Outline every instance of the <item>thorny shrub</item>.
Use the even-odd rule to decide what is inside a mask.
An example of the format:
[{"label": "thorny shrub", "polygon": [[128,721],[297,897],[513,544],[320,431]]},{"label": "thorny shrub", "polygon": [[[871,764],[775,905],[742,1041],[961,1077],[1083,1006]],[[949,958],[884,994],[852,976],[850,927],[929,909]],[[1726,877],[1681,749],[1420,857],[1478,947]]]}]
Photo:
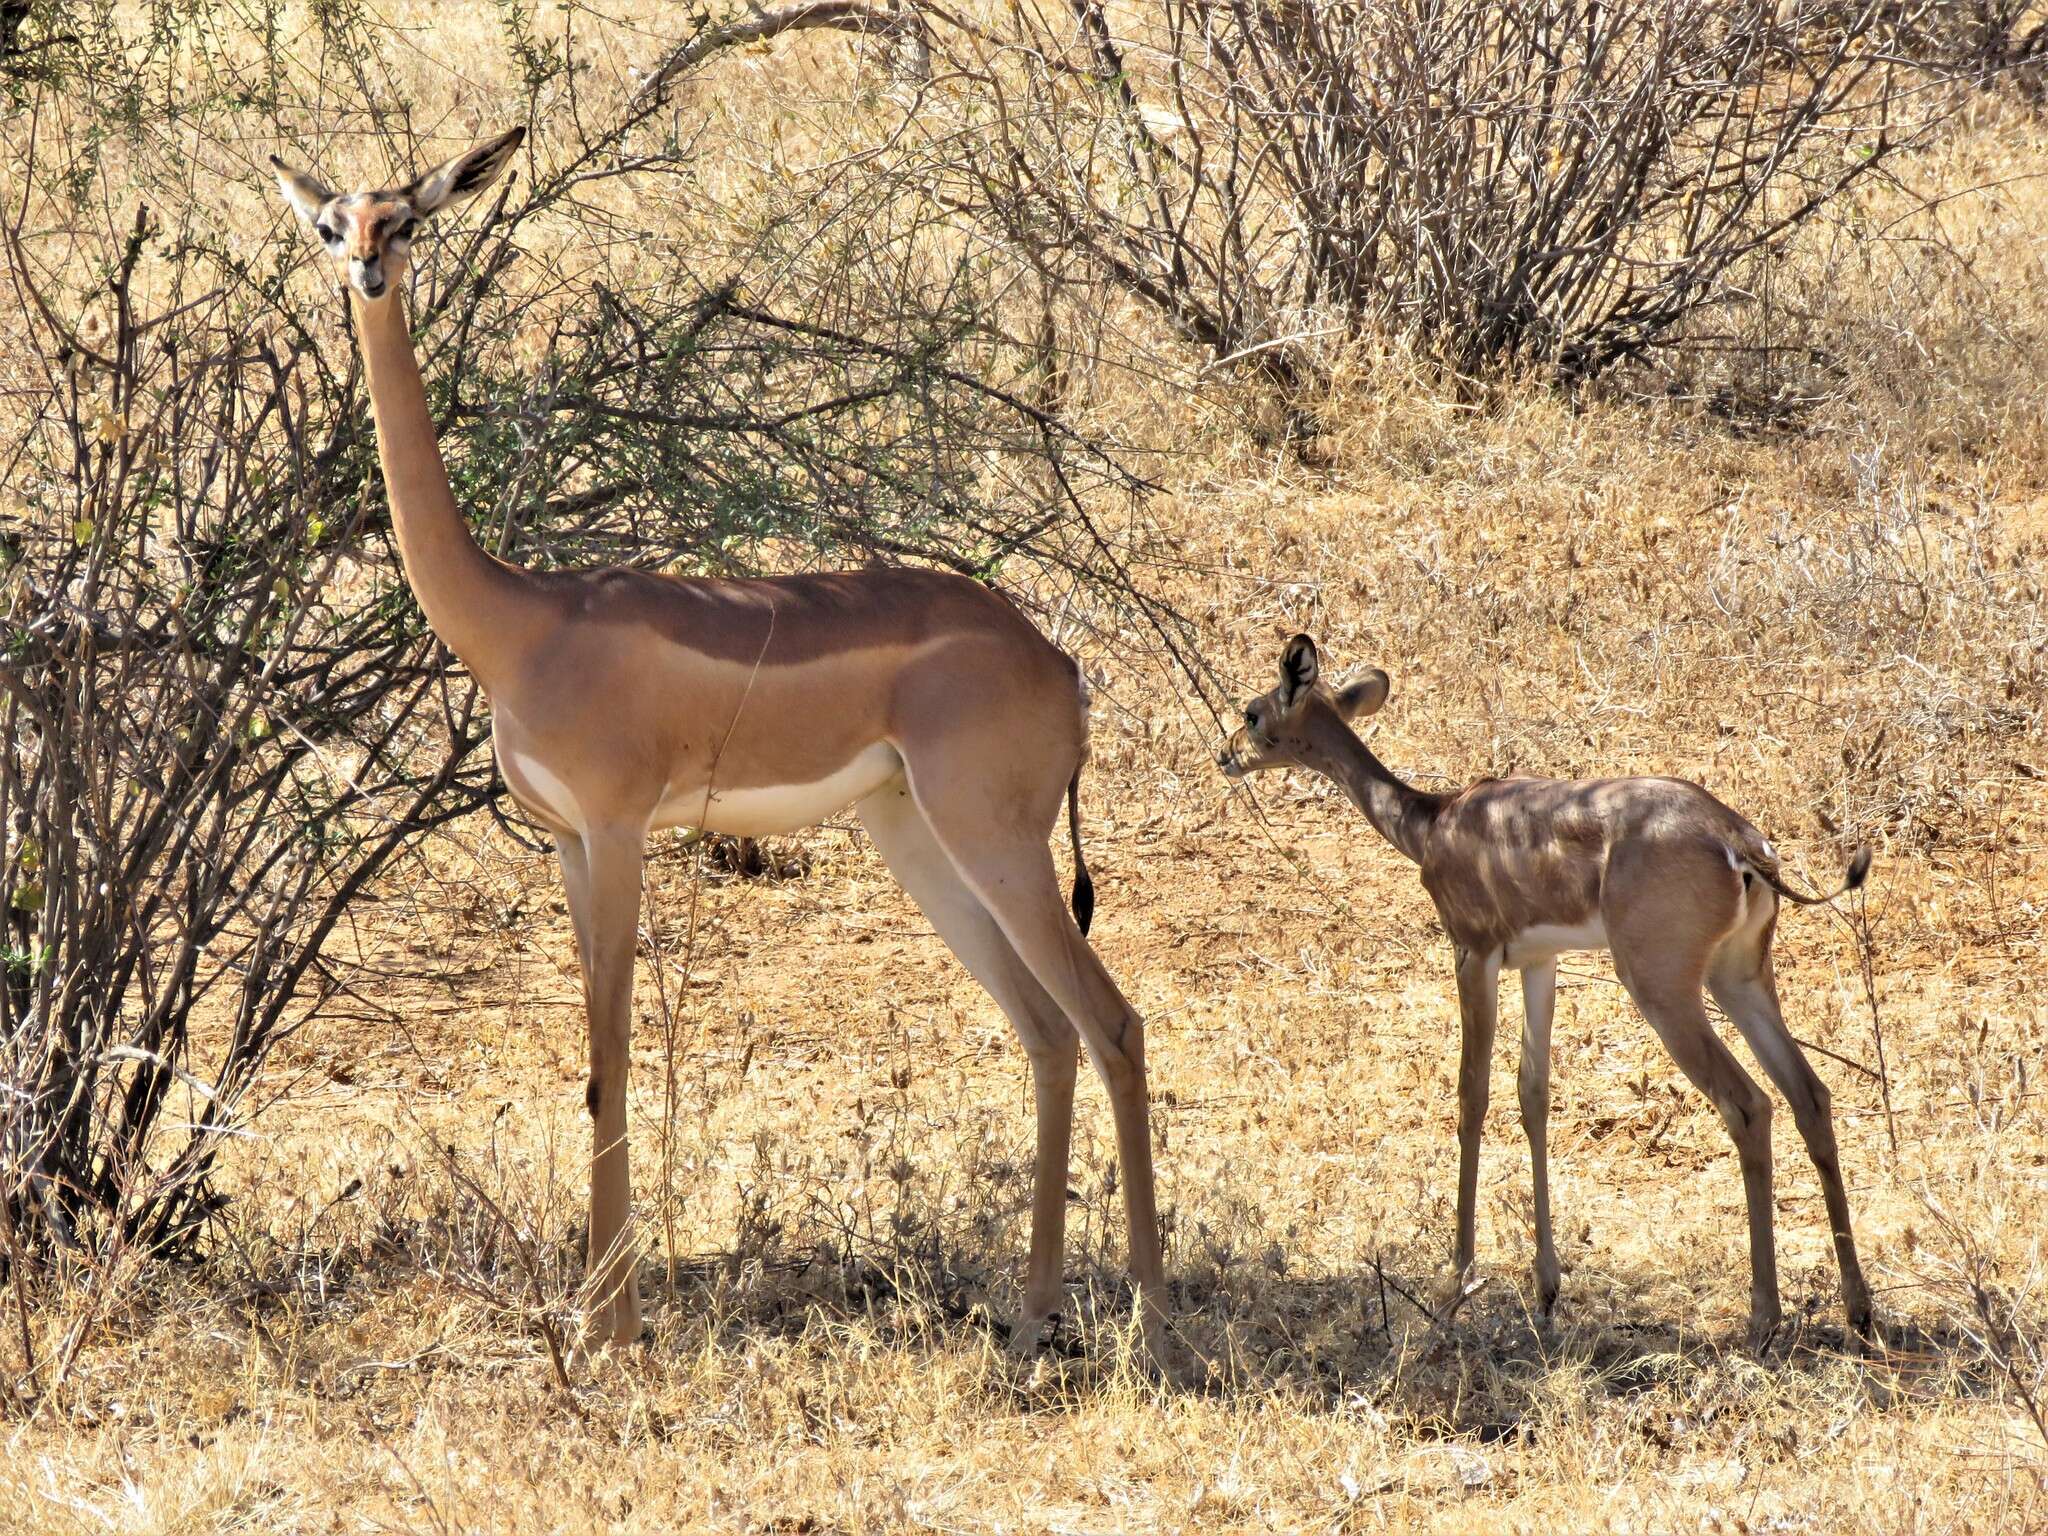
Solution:
[{"label": "thorny shrub", "polygon": [[1142,301],[1217,362],[1263,375],[1289,391],[1320,383],[1332,357],[1359,338],[1397,338],[1457,373],[1522,368],[1579,381],[1688,340],[1688,320],[1742,300],[1756,262],[1782,252],[1808,218],[1921,142],[1953,107],[1953,95],[1882,48],[1885,6],[1797,3],[1635,0],[1590,7],[1550,0],[1300,0],[1273,6],[1230,0],[1165,0],[1115,12],[1093,0],[1059,8],[1010,7],[1006,21],[934,29],[958,82],[921,121],[941,143],[948,202],[999,228],[1052,283],[1101,279]]}]

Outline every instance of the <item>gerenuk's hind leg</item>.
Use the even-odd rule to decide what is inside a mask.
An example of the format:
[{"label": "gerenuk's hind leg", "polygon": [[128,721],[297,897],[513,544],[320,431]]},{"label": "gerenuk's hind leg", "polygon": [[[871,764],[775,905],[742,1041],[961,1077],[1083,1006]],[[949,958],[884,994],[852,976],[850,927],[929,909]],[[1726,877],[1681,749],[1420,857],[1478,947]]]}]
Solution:
[{"label": "gerenuk's hind leg", "polygon": [[1010,1345],[1021,1352],[1037,1348],[1045,1324],[1061,1305],[1065,1216],[1078,1041],[1071,1024],[1015,952],[996,921],[969,888],[928,827],[903,781],[899,780],[863,800],[858,808],[865,828],[891,870],[942,939],[1008,1017],[1024,1048],[1033,1074],[1037,1136],[1030,1243],[1021,1313],[1011,1331]]},{"label": "gerenuk's hind leg", "polygon": [[1022,795],[969,773],[949,773],[944,762],[908,762],[912,794],[938,842],[1038,983],[1074,1025],[1104,1084],[1112,1107],[1129,1229],[1130,1268],[1140,1299],[1140,1324],[1149,1355],[1160,1370],[1168,1370],[1163,1254],[1154,1183],[1142,1019],[1128,1003],[1076,925],[1059,887],[1046,836],[1063,784],[1055,785],[1041,817],[1038,807],[1019,803]]},{"label": "gerenuk's hind leg", "polygon": [[1873,1327],[1872,1298],[1857,1254],[1832,1121],[1830,1094],[1785,1026],[1775,985],[1767,924],[1760,947],[1726,945],[1707,972],[1710,993],[1734,1023],[1767,1074],[1786,1099],[1819,1177],[1841,1278],[1845,1308],[1850,1325],[1860,1336],[1870,1337]]},{"label": "gerenuk's hind leg", "polygon": [[[1696,850],[1621,851],[1611,858],[1601,903],[1617,974],[1680,1069],[1716,1106],[1736,1146],[1744,1185],[1752,1266],[1749,1343],[1760,1351],[1781,1323],[1774,1243],[1772,1195],[1771,1101],[1714,1032],[1706,1012],[1703,987],[1709,957],[1736,928],[1745,905],[1742,885],[1719,845],[1703,844]],[[1694,921],[1682,929],[1660,922],[1654,893],[1678,880],[1688,883]]]}]

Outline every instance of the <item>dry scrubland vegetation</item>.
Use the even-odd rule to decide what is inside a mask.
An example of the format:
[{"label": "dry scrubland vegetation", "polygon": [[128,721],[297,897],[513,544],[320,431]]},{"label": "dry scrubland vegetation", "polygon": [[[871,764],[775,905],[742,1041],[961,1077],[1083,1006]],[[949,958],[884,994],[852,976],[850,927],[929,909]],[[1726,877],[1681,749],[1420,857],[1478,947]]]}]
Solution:
[{"label": "dry scrubland vegetation", "polygon": [[[1331,352],[1288,406],[1267,379],[1208,369],[1119,291],[1071,276],[1051,306],[1066,414],[1159,487],[1088,492],[1095,530],[1003,570],[1098,683],[1094,762],[1083,789],[1101,952],[1147,1018],[1175,1313],[1217,1369],[1202,1389],[1163,1391],[1130,1368],[1109,1127],[1083,1086],[1073,1179],[1073,1308],[1058,1349],[1021,1365],[1000,1350],[1028,1204],[1029,1074],[997,1013],[943,952],[848,821],[774,848],[778,878],[734,879],[671,841],[653,859],[633,1098],[651,1339],[564,1380],[549,1356],[577,1301],[585,1059],[572,942],[549,858],[482,814],[405,845],[326,939],[325,1005],[271,1048],[188,1257],[155,1263],[129,1248],[11,1271],[0,1527],[23,1530],[1487,1530],[2014,1531],[2048,1527],[2043,1078],[2048,481],[2042,429],[2048,125],[2016,91],[1988,91],[1756,273],[1715,325],[1788,348],[1742,365],[1684,360],[1568,396],[1534,377],[1445,378],[1391,344]],[[1698,778],[1753,818],[1818,882],[1863,838],[1879,852],[1867,900],[1782,923],[1778,967],[1789,1019],[1827,1080],[1888,1348],[1860,1357],[1844,1337],[1815,1178],[1781,1113],[1777,1214],[1790,1334],[1761,1362],[1739,1350],[1746,1295],[1739,1178],[1725,1135],[1593,957],[1568,968],[1558,1008],[1552,1154],[1565,1287],[1554,1330],[1531,1326],[1522,1282],[1533,1244],[1510,1037],[1502,1040],[1482,1178],[1479,1289],[1434,1318],[1452,1233],[1454,1009],[1445,946],[1410,872],[1323,783],[1273,777],[1231,794],[1210,766],[1225,700],[1264,686],[1279,640],[1297,628],[1395,678],[1375,750],[1427,785],[1492,773],[1670,772]],[[914,175],[878,196],[905,104],[872,39],[813,33],[718,57],[675,98],[692,140],[682,169],[588,185],[568,213],[531,220],[495,284],[533,302],[512,318],[512,368],[541,371],[578,282],[683,294],[739,271],[754,302],[816,298],[821,263],[877,261],[912,244]],[[288,131],[338,180],[379,178],[412,135],[448,151],[526,110],[520,45],[573,25],[591,69],[536,118],[539,157],[618,103],[676,36],[666,7],[616,14],[389,5],[380,60],[357,75],[290,16],[285,113],[248,77],[248,100],[102,137],[72,212],[13,188],[44,289],[86,314],[106,281],[80,228],[125,231],[141,196],[175,227],[192,206],[250,261],[302,255],[257,167]],[[958,293],[1028,341],[1045,310],[1030,279],[962,262]],[[308,265],[284,289],[337,374],[348,368],[338,307]],[[1114,556],[1185,628],[1076,579],[1061,562]],[[565,561],[704,528],[590,524],[563,535]],[[202,1074],[238,1026],[229,990],[199,1010],[190,1060]],[[1050,482],[1007,440],[980,461],[1028,498]],[[154,313],[181,279],[161,241],[133,278]],[[380,543],[318,576],[373,587]],[[34,401],[36,368],[16,333],[9,400]],[[403,94],[403,122],[359,111],[365,92]],[[214,66],[258,56],[225,21]],[[85,120],[41,104],[41,132],[84,134]],[[1277,439],[1289,414],[1316,432],[1309,452]],[[1160,635],[1207,662],[1199,690]],[[808,559],[799,537],[754,558]]]}]

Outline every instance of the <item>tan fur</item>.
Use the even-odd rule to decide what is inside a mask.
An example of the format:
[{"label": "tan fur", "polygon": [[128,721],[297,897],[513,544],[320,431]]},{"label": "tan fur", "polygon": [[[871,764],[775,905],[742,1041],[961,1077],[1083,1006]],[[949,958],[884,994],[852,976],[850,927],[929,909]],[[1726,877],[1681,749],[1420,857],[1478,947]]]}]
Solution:
[{"label": "tan fur", "polygon": [[743,804],[750,834],[781,807],[817,808],[818,797],[845,790],[896,876],[1015,1025],[1033,1067],[1039,1120],[1034,1215],[1018,1346],[1031,1348],[1058,1305],[1077,1036],[1105,1081],[1114,1116],[1145,1341],[1163,1362],[1164,1291],[1141,1024],[1061,901],[1047,838],[1086,752],[1086,693],[1076,666],[1002,598],[966,578],[925,570],[879,570],[752,581],[684,580],[629,570],[529,573],[485,554],[472,537],[450,492],[397,290],[406,256],[393,231],[489,184],[520,141],[515,132],[426,173],[406,189],[341,197],[279,162],[280,189],[343,265],[367,373],[381,464],[406,575],[434,631],[476,676],[492,700],[494,745],[513,796],[555,833],[581,958],[590,1024],[593,1137],[589,1262],[601,1339],[631,1340],[640,1329],[626,1142],[627,1057],[644,841],[651,827],[681,823],[718,831],[721,812]]},{"label": "tan fur", "polygon": [[[1557,952],[1608,947],[1618,976],[1681,1069],[1716,1104],[1736,1144],[1745,1185],[1752,1264],[1750,1339],[1761,1348],[1780,1324],[1771,1206],[1770,1101],[1713,1032],[1702,995],[1711,992],[1789,1103],[1822,1182],[1850,1323],[1865,1335],[1872,1327],[1870,1295],[1856,1253],[1825,1088],[1784,1026],[1773,978],[1771,944],[1782,883],[1768,843],[1753,826],[1694,782],[1669,778],[1485,780],[1455,794],[1427,794],[1402,783],[1365,747],[1348,722],[1383,705],[1389,688],[1382,672],[1335,693],[1323,683],[1313,641],[1297,635],[1280,658],[1280,686],[1246,705],[1246,725],[1229,738],[1218,762],[1231,777],[1285,765],[1301,765],[1337,781],[1387,840],[1414,862],[1455,949],[1461,1028],[1456,1266],[1461,1277],[1474,1260],[1479,1140],[1487,1103],[1500,969],[1522,970],[1526,1021],[1518,1088],[1535,1184],[1537,1310],[1547,1316],[1560,1286],[1548,1193],[1549,1041]],[[1859,852],[1847,884],[1860,884],[1869,857]]]}]

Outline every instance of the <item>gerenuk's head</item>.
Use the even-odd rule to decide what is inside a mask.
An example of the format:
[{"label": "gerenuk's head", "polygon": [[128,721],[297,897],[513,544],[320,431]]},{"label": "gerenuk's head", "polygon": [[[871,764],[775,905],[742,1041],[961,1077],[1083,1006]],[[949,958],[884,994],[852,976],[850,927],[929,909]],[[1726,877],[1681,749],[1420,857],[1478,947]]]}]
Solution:
[{"label": "gerenuk's head", "polygon": [[430,170],[402,187],[337,195],[315,176],[293,168],[275,155],[270,159],[285,199],[338,265],[348,286],[365,301],[380,301],[400,284],[416,229],[436,214],[485,190],[502,173],[526,133],[518,127]]},{"label": "gerenuk's head", "polygon": [[1279,658],[1277,686],[1245,704],[1243,726],[1233,732],[1218,755],[1218,765],[1228,778],[1241,778],[1258,771],[1304,763],[1311,739],[1311,727],[1320,711],[1344,723],[1374,713],[1385,704],[1391,688],[1387,673],[1375,668],[1337,691],[1322,683],[1316,642],[1300,633],[1288,642]]}]

